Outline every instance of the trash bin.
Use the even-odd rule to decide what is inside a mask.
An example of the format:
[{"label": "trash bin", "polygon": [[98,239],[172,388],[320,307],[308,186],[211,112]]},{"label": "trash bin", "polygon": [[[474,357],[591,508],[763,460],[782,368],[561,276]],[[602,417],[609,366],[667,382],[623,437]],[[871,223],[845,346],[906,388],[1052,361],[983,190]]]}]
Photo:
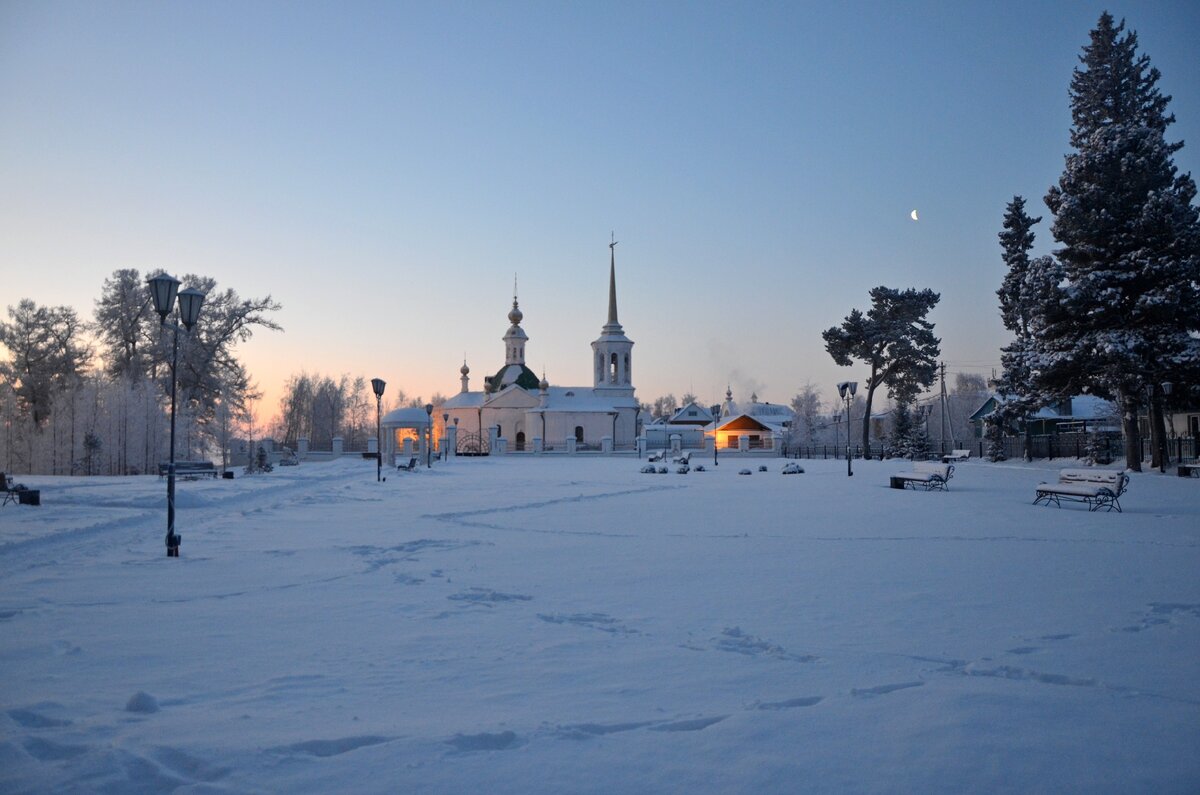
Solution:
[{"label": "trash bin", "polygon": [[29,489],[25,489],[17,492],[18,500],[18,504],[25,505],[40,506],[40,490]]},{"label": "trash bin", "polygon": [[225,479],[234,479],[234,472],[229,470],[224,471],[221,476]]}]

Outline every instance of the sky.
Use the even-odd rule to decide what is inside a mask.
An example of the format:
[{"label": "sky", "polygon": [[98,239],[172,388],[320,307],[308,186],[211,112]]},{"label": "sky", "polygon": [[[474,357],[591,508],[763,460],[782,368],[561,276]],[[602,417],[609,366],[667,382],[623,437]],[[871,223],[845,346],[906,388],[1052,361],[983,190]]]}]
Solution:
[{"label": "sky", "polygon": [[838,380],[866,380],[867,368],[834,366],[819,335],[855,308],[867,309],[872,286],[932,288],[942,295],[932,315],[948,371],[991,375],[1006,338],[994,294],[1005,272],[997,239],[1006,202],[1023,194],[1040,223],[1035,254],[1054,249],[1042,196],[1060,175],[1068,148],[1070,75],[1102,10],[1127,19],[1171,96],[1180,171],[1200,172],[1200,61],[1195,57],[1200,5],[1191,2],[829,3],[292,3],[0,2],[0,308],[26,298],[91,315],[105,278],[120,267],[208,275],[245,297],[273,296],[284,332],[261,331],[238,351],[263,393],[261,419],[275,415],[283,382],[298,372],[382,378],[411,397],[457,393],[464,356],[476,389],[501,366],[515,275],[531,367],[557,385],[590,385],[591,344],[606,319],[610,235],[615,235],[620,321],[633,341],[633,383],[645,403],[667,392],[718,402],[729,384],[736,398],[786,402],[808,381],[832,400]]}]

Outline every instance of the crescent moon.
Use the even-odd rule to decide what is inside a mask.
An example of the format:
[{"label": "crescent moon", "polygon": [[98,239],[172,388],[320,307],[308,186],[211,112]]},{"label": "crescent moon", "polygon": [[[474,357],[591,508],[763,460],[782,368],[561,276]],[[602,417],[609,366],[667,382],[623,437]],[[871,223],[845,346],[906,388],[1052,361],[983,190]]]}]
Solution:
[{"label": "crescent moon", "polygon": [[919,219],[918,215],[918,211],[915,209],[911,211],[910,216],[913,221],[918,221]]}]

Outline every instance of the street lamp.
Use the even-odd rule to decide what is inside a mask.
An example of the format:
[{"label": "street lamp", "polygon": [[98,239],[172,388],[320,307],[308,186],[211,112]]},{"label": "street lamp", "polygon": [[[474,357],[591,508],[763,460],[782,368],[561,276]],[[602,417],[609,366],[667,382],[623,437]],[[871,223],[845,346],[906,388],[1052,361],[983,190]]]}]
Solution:
[{"label": "street lamp", "polygon": [[718,466],[718,438],[717,431],[719,411],[718,412],[719,407],[716,405],[710,407],[713,420],[713,439],[714,457],[713,462],[714,466]]},{"label": "street lamp", "polygon": [[[1165,426],[1160,434],[1160,473],[1166,473],[1168,449],[1165,430]],[[1169,397],[1173,389],[1173,383],[1168,381],[1161,383],[1161,387],[1164,398],[1162,411],[1166,412],[1165,398]]]},{"label": "street lamp", "polygon": [[847,462],[848,476],[853,476],[852,465],[852,456],[850,440],[851,400],[857,389],[857,382],[841,382],[837,386],[841,398],[845,401],[846,407],[847,435]]},{"label": "street lamp", "polygon": [[[917,405],[917,414],[916,419],[917,427],[922,430],[926,439],[928,438],[928,422],[932,408],[931,404]],[[915,460],[915,451],[910,448],[910,460]]]},{"label": "street lamp", "polygon": [[373,378],[371,381],[372,388],[377,400],[377,483],[382,480],[381,475],[383,444],[381,430],[381,401],[386,385],[385,381],[379,378]]},{"label": "street lamp", "polygon": [[163,273],[148,280],[148,286],[156,310],[160,316],[160,326],[163,330],[169,326],[173,331],[173,344],[171,370],[171,405],[167,495],[167,527],[166,544],[168,557],[179,557],[180,536],[174,533],[175,507],[175,476],[176,394],[179,324],[166,322],[167,315],[178,305],[178,318],[189,335],[197,321],[205,296],[201,291],[191,288],[179,291],[179,280]]},{"label": "street lamp", "polygon": [[432,426],[432,420],[433,404],[425,404],[425,410],[427,414],[426,454],[427,460],[427,468],[431,468]]},{"label": "street lamp", "polygon": [[835,428],[835,460],[836,458],[836,453],[840,446],[840,432],[841,410],[839,409],[833,412],[833,420]]}]

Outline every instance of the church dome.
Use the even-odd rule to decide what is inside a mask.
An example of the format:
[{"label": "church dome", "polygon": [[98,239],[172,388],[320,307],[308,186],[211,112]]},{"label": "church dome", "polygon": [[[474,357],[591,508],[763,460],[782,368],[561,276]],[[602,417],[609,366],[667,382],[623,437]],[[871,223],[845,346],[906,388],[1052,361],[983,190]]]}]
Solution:
[{"label": "church dome", "polygon": [[464,376],[469,375],[470,369],[464,360],[464,363],[460,369],[460,374]]},{"label": "church dome", "polygon": [[550,386],[549,383],[544,374],[539,384],[539,389],[542,391],[548,391]]},{"label": "church dome", "polygon": [[512,310],[508,314],[508,318],[512,324],[516,325],[520,323],[523,318],[523,315],[518,306],[517,300],[514,298]]}]

